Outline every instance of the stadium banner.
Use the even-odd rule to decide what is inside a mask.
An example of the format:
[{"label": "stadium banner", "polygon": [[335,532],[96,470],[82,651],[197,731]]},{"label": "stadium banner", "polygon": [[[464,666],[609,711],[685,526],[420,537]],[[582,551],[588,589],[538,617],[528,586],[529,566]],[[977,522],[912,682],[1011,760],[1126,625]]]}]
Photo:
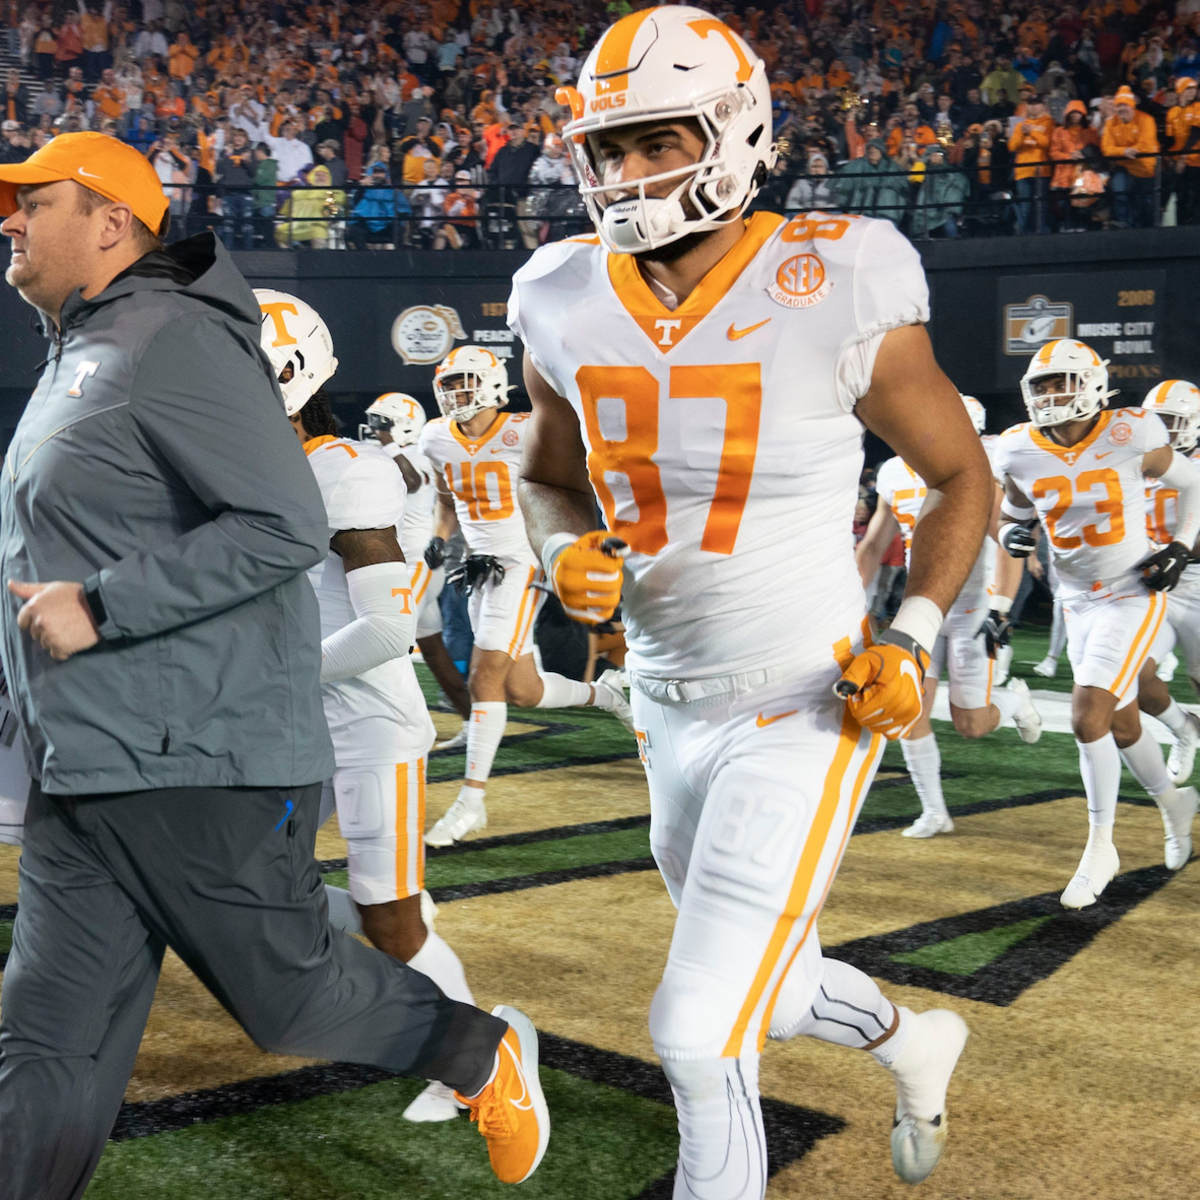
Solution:
[{"label": "stadium banner", "polygon": [[1135,266],[1128,269],[1068,273],[1005,275],[997,280],[996,390],[1015,389],[1035,352],[1050,339],[1071,338],[1086,342],[1107,361],[1113,386],[1140,393],[1167,376],[1170,369],[1166,331],[1167,273],[1162,269]]}]

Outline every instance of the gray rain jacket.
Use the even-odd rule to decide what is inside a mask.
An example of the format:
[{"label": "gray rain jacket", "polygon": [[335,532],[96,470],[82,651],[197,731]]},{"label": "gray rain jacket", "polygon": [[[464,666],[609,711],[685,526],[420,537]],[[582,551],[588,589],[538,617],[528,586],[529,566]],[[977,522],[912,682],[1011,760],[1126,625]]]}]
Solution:
[{"label": "gray rain jacket", "polygon": [[320,637],[316,600],[304,572],[328,553],[323,503],[259,343],[261,314],[252,291],[216,238],[206,233],[144,258],[89,301],[76,292],[65,302],[46,366],[9,445],[0,483],[0,580],[83,582],[103,617],[100,644],[59,664],[16,627],[20,600],[3,591],[3,664],[37,778],[48,793],[75,794],[203,786],[287,787],[323,780],[335,766],[319,693]]}]

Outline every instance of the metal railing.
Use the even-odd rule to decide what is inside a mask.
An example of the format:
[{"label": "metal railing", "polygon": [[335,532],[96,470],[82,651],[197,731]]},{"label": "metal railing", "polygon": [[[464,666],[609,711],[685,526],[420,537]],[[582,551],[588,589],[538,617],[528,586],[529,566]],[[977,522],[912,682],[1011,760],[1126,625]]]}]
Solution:
[{"label": "metal railing", "polygon": [[[1200,166],[1180,173],[1176,166],[1199,151],[1136,156],[1155,160],[1153,173],[1141,178],[1122,168],[1129,160],[1101,160],[1085,169],[1080,162],[1070,187],[1050,188],[1053,169],[1061,163],[1048,159],[1006,165],[1002,184],[995,165],[971,170],[951,165],[896,168],[890,164],[878,171],[847,170],[848,163],[829,176],[777,175],[769,179],[754,207],[789,213],[817,210],[854,213],[890,219],[911,238],[992,236],[1200,222]],[[351,183],[340,189],[302,186],[268,188],[167,184],[172,213],[172,239],[212,228],[231,249],[532,249],[545,242],[592,231],[591,221],[574,186],[370,187]],[[809,204],[788,204],[795,183],[806,178],[816,191]],[[1036,168],[1050,173],[1016,180],[1012,176]]]}]

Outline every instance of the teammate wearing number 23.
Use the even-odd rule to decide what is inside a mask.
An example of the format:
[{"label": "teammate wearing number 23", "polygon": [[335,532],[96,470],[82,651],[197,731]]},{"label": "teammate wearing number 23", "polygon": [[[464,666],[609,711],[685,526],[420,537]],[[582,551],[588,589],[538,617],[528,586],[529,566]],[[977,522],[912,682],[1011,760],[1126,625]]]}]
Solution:
[{"label": "teammate wearing number 23", "polygon": [[[979,552],[995,489],[985,456],[956,391],[936,365],[924,330],[929,296],[917,254],[889,222],[847,217],[743,215],[776,159],[765,65],[728,25],[697,9],[666,6],[639,11],[613,24],[587,58],[577,86],[559,91],[572,116],[563,133],[598,234],[543,247],[515,277],[508,322],[526,347],[525,381],[533,403],[518,493],[532,544],[562,604],[585,620],[605,620],[622,594],[635,725],[651,794],[651,847],[679,913],[663,978],[650,1011],[651,1034],[674,1092],[682,1140],[674,1197],[761,1200],[767,1180],[756,1072],[765,1040],[805,1034],[870,1052],[892,1072],[897,1091],[892,1157],[900,1177],[916,1183],[935,1167],[946,1137],[945,1091],[967,1033],[954,1013],[898,1010],[864,973],[822,957],[815,922],[884,745],[920,716],[922,676],[937,632]],[[885,438],[926,480],[933,499],[914,540],[909,590],[892,630],[872,643],[850,534],[866,426]]]},{"label": "teammate wearing number 23", "polygon": [[[1083,342],[1061,339],[1044,344],[1032,358],[1021,384],[1030,419],[1001,436],[992,461],[1006,493],[1001,512],[1000,542],[1013,556],[1028,555],[1033,548],[1031,529],[1039,521],[1049,542],[1062,599],[1073,674],[1072,718],[1088,805],[1089,837],[1078,869],[1060,898],[1066,908],[1092,905],[1120,867],[1112,839],[1122,760],[1160,807],[1165,830],[1165,862],[1170,869],[1180,869],[1191,855],[1191,827],[1198,799],[1194,788],[1177,789],[1169,777],[1156,739],[1141,726],[1137,703],[1139,674],[1165,618],[1168,592],[1178,583],[1200,529],[1200,471],[1170,445],[1166,428],[1156,412],[1142,408],[1105,409],[1109,397],[1107,364]],[[1178,516],[1171,543],[1159,551],[1148,538],[1145,514],[1146,480],[1155,478],[1178,492]]]}]

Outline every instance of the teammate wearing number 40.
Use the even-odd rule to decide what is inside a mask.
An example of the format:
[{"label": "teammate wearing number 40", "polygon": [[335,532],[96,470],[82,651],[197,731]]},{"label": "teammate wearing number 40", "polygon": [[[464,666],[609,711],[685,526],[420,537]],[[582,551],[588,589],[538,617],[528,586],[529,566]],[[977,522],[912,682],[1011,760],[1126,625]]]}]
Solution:
[{"label": "teammate wearing number 40", "polygon": [[[995,491],[986,457],[956,390],[935,363],[926,332],[928,293],[917,253],[888,221],[814,214],[794,220],[745,212],[776,160],[766,66],[730,27],[699,9],[665,6],[632,13],[607,30],[586,61],[577,87],[559,90],[572,115],[563,132],[597,234],[541,248],[515,276],[508,321],[526,347],[525,376],[534,409],[526,431],[519,500],[549,584],[578,619],[600,623],[622,602],[635,723],[651,796],[651,847],[679,913],[662,981],[650,1010],[650,1031],[674,1093],[682,1138],[674,1197],[758,1200],[766,1193],[766,1153],[756,1079],[764,1041],[805,1035],[871,1052],[896,1082],[892,1161],[901,1178],[915,1183],[933,1171],[946,1141],[946,1090],[967,1035],[963,1021],[944,1009],[918,1014],[894,1006],[866,974],[821,956],[816,921],[883,748],[921,716],[921,681],[945,615],[978,558]],[[913,540],[908,592],[891,630],[872,642],[851,532],[866,427],[883,437],[923,478],[933,497]],[[607,530],[596,530],[594,496]]]}]

